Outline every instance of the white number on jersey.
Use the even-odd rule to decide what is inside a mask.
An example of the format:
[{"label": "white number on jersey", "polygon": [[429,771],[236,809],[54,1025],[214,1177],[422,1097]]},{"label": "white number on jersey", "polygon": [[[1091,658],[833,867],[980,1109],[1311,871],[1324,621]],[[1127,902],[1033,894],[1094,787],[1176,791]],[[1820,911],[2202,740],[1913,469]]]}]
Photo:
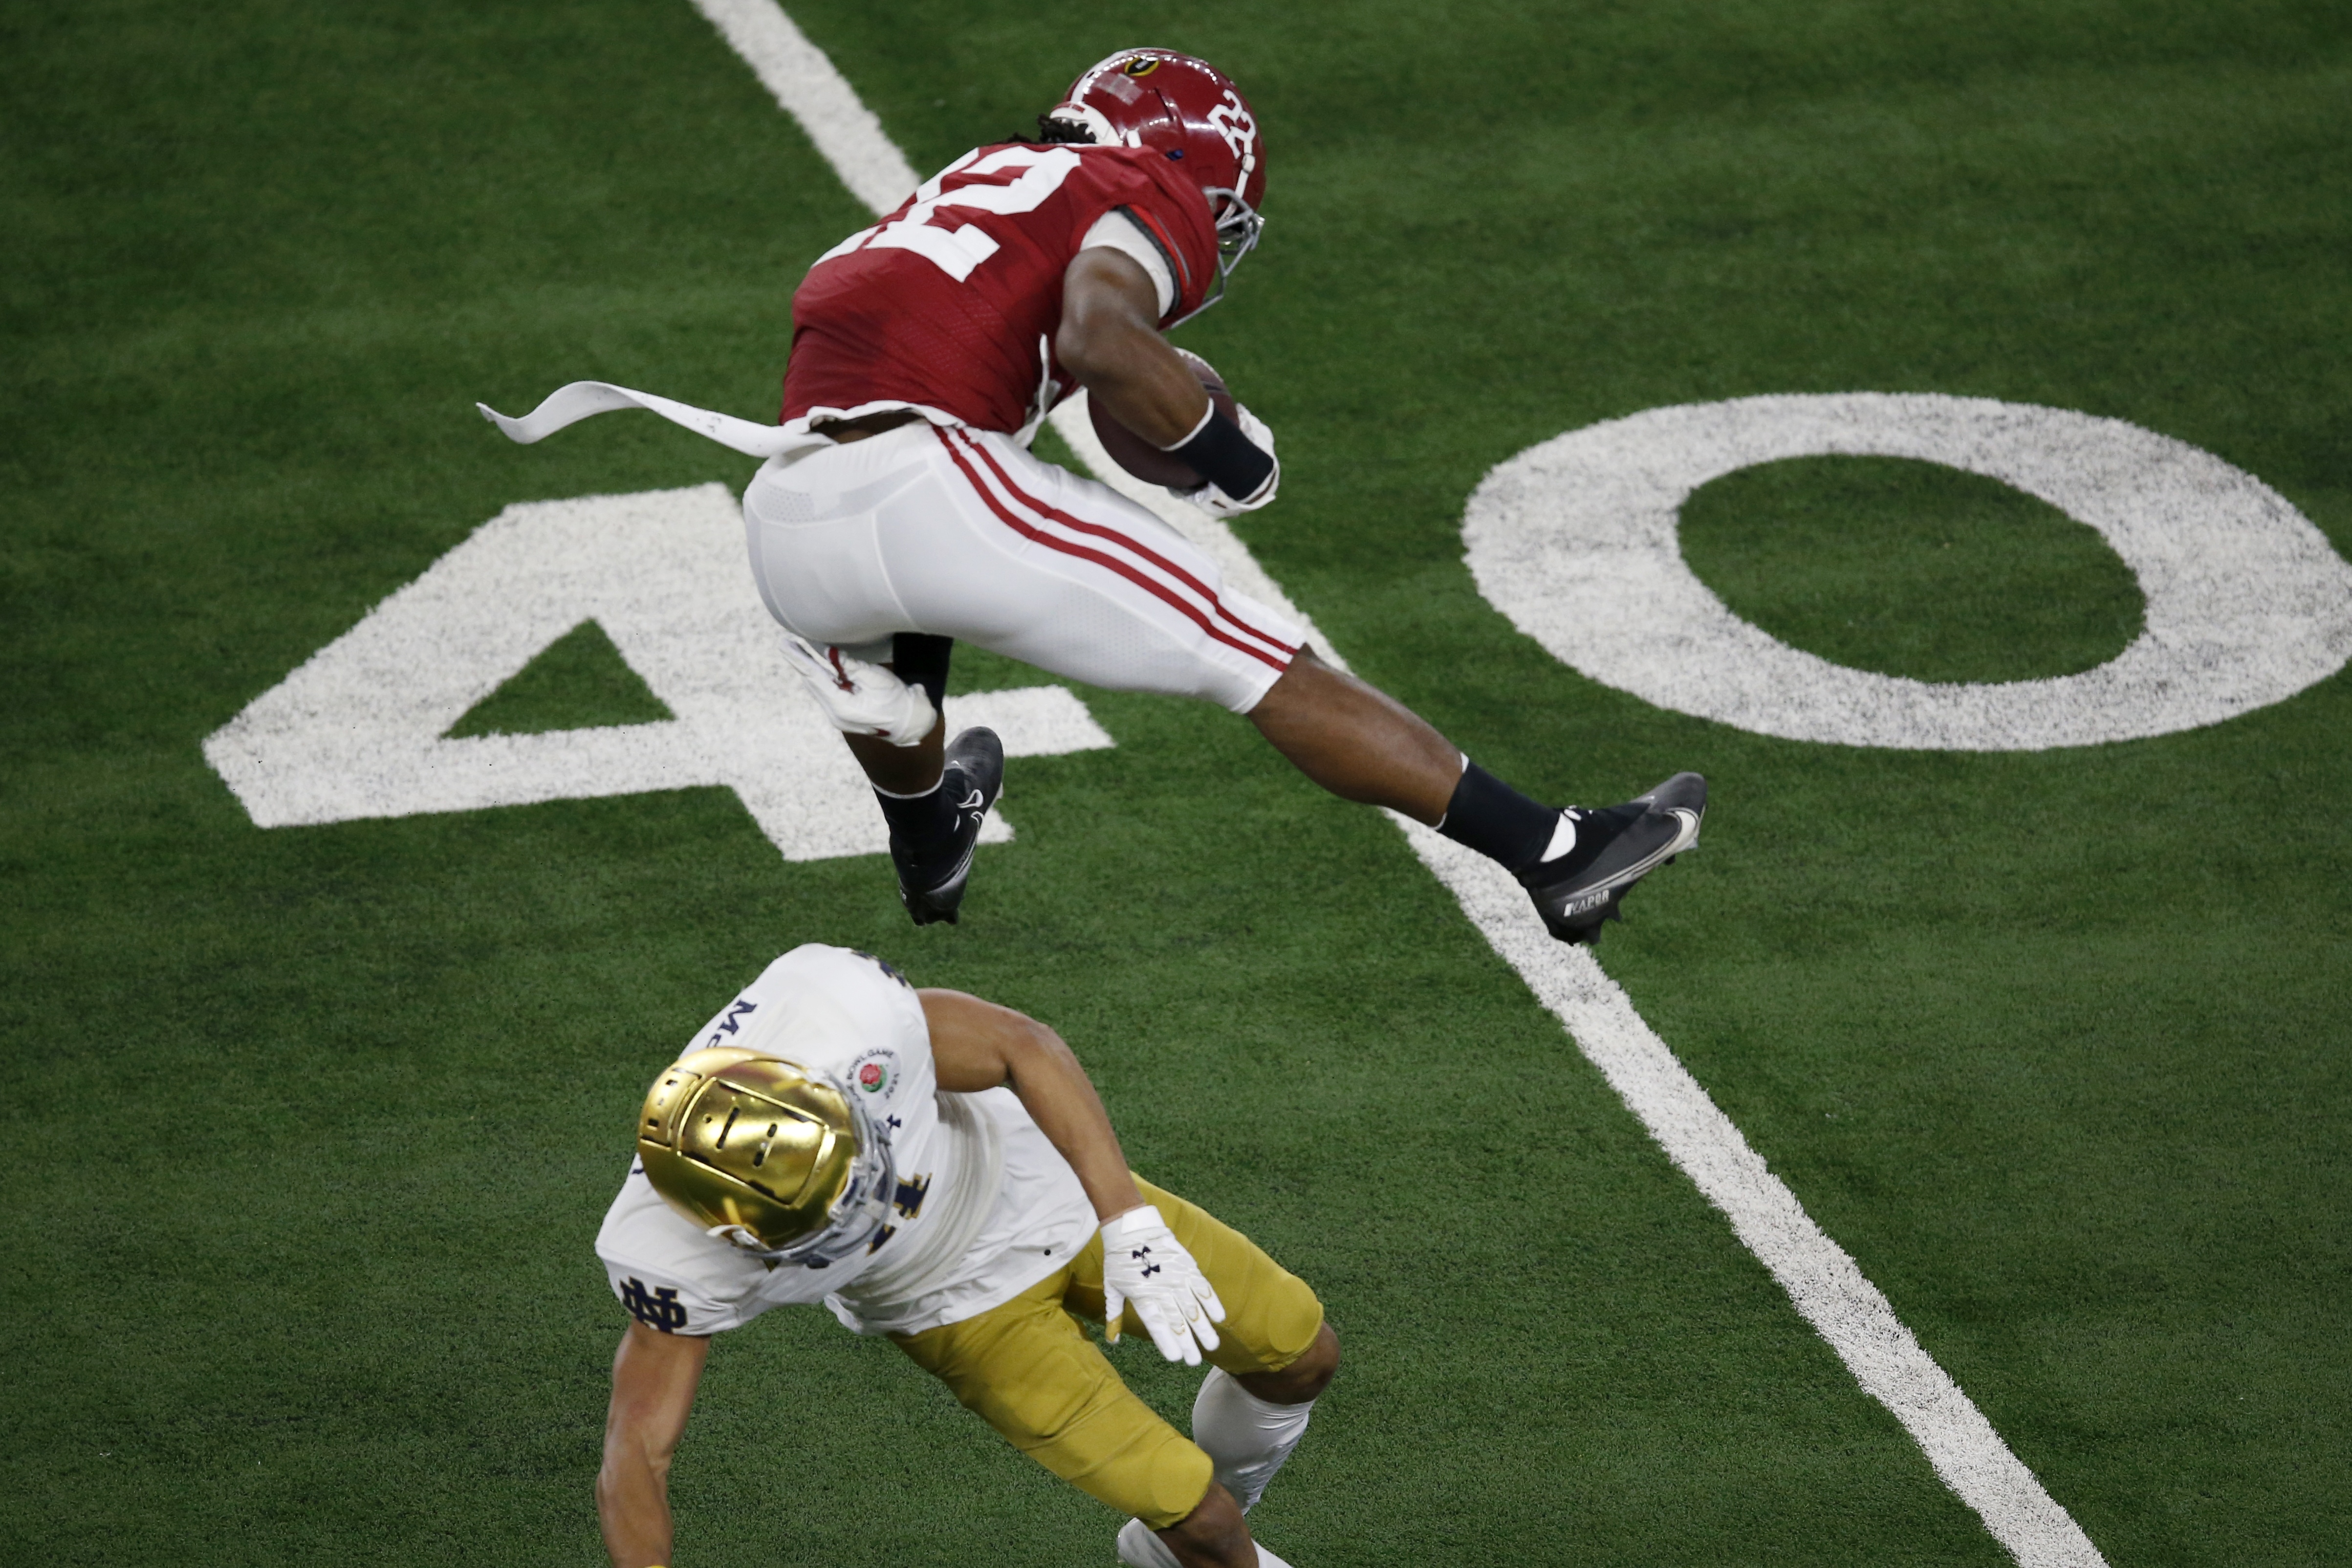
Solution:
[{"label": "white number on jersey", "polygon": [[[1041,148],[1014,146],[1002,149],[982,159],[975,149],[918,187],[915,203],[897,220],[854,235],[819,258],[819,264],[866,246],[908,249],[931,262],[958,282],[967,281],[972,270],[1000,249],[999,242],[978,226],[965,223],[951,230],[930,222],[941,207],[966,206],[1004,216],[1033,212],[1052,195],[1078,164],[1079,155],[1066,147]],[[964,184],[950,191],[942,190],[945,180],[960,174],[971,178],[1018,169],[1024,172],[1006,184]]]}]

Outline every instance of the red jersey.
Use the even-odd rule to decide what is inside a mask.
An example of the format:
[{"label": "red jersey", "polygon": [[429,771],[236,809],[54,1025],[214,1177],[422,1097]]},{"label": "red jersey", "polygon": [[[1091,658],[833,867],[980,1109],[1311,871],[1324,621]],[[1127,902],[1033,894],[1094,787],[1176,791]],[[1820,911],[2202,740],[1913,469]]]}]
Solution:
[{"label": "red jersey", "polygon": [[1052,355],[1051,342],[1061,316],[1065,270],[1090,228],[1108,213],[1123,209],[1164,252],[1178,297],[1163,321],[1196,310],[1217,274],[1217,238],[1207,200],[1178,167],[1156,148],[1017,143],[975,149],[922,184],[899,209],[819,258],[793,297],[794,333],[784,380],[783,420],[894,402],[936,409],[978,429],[1014,432],[1054,404],[1074,383]]}]

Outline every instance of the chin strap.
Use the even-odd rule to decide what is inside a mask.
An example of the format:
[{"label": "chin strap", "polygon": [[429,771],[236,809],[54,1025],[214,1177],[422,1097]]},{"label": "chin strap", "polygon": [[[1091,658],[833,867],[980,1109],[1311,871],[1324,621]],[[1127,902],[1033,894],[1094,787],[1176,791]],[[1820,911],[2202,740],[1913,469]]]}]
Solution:
[{"label": "chin strap", "polygon": [[762,1257],[772,1258],[775,1254],[761,1239],[747,1228],[740,1225],[723,1225],[708,1228],[704,1234],[713,1238],[723,1241],[741,1251]]}]

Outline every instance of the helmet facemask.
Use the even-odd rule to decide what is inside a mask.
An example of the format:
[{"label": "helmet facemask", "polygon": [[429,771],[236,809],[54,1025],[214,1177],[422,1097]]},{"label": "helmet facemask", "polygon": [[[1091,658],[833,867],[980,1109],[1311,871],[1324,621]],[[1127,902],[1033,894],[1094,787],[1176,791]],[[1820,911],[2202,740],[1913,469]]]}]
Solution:
[{"label": "helmet facemask", "polygon": [[1214,285],[1194,310],[1169,323],[1169,331],[1192,319],[1223,298],[1231,275],[1243,258],[1257,246],[1265,219],[1234,189],[1224,187],[1209,187],[1203,193],[1212,205],[1218,244],[1218,276]]},{"label": "helmet facemask", "polygon": [[884,1220],[896,1180],[890,1143],[859,1101],[821,1071],[736,1047],[691,1052],[663,1073],[647,1094],[639,1121],[637,1149],[646,1174],[667,1204],[698,1227],[746,1251],[776,1262],[826,1263],[846,1256],[866,1243]]}]

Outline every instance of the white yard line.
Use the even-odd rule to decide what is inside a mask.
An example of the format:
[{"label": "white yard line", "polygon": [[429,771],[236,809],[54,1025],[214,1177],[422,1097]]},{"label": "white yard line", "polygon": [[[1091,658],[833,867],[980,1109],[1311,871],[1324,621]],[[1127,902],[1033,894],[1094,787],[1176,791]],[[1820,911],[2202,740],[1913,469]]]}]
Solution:
[{"label": "white yard line", "polygon": [[772,0],[694,0],[698,9],[714,25],[780,104],[803,129],[851,193],[878,215],[896,207],[919,183],[919,177],[847,81]]},{"label": "white yard line", "polygon": [[[1391,813],[1424,864],[1454,892],[1468,918],[1517,971],[1674,1161],[1721,1212],[1864,1387],[1903,1422],[1940,1477],[2025,1568],[2105,1568],[2100,1552],[1901,1321],[1851,1257],[1822,1230],[1585,949],[1561,946],[1545,933],[1522,891],[1501,868],[1419,825]],[[695,0],[838,171],[846,186],[878,214],[893,209],[919,182],[914,171],[845,81],[772,0]],[[1344,663],[1226,525],[1117,470],[1095,439],[1080,397],[1055,413],[1055,428],[1101,479],[1140,502],[1216,559],[1232,585],[1292,616],[1334,663]]]}]

